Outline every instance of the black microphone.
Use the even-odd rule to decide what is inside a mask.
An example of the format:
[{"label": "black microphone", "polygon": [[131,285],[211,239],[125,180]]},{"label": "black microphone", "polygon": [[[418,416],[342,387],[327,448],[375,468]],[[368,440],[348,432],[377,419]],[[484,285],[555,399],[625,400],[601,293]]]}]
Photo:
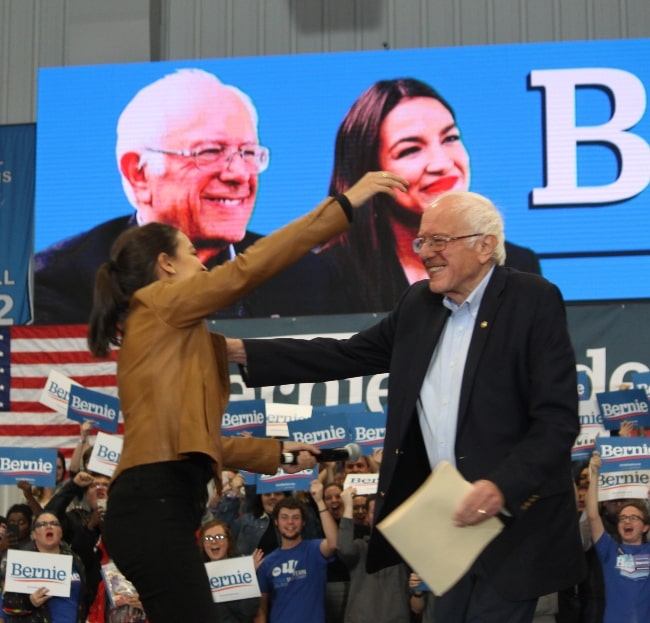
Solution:
[{"label": "black microphone", "polygon": [[[360,458],[362,453],[359,445],[355,443],[349,443],[341,448],[322,448],[320,454],[314,456],[317,462],[348,461],[356,461]],[[302,451],[282,452],[282,464],[293,465],[297,464],[297,456]]]}]

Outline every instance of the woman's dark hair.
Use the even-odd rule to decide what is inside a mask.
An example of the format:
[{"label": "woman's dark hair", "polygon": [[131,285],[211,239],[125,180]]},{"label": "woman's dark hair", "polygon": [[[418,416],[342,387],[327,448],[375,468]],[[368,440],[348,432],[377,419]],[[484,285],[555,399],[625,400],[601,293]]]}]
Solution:
[{"label": "woman's dark hair", "polygon": [[344,192],[360,179],[366,172],[379,170],[379,148],[381,127],[385,118],[402,100],[420,97],[431,98],[441,103],[455,119],[453,110],[446,100],[430,85],[414,78],[400,78],[378,81],[368,88],[352,105],[339,127],[336,138],[333,171],[328,194],[333,196]]},{"label": "woman's dark hair", "polygon": [[[262,500],[262,494],[256,494],[251,503],[249,512],[256,517],[261,517],[265,512]],[[291,495],[289,491],[282,491],[281,493],[286,497],[288,497]]]},{"label": "woman's dark hair", "polygon": [[575,485],[579,485],[580,477],[582,471],[589,468],[589,461],[574,461],[572,464],[572,472]]},{"label": "woman's dark hair", "polygon": [[87,341],[90,350],[93,355],[100,358],[108,356],[110,345],[120,345],[124,321],[127,315],[132,295],[139,289],[156,281],[156,271],[157,259],[160,253],[166,253],[171,256],[176,255],[178,230],[170,225],[159,223],[150,223],[140,227],[136,226],[125,231],[116,239],[112,246],[109,260],[99,266],[95,279],[93,305],[90,317]]},{"label": "woman's dark hair", "polygon": [[61,460],[63,467],[63,475],[61,480],[56,482],[57,485],[64,480],[65,480],[67,469],[65,457],[63,453],[59,450],[57,450],[57,460]]},{"label": "woman's dark hair", "polygon": [[205,562],[209,560],[208,556],[205,553],[203,546],[203,538],[207,530],[220,525],[223,529],[225,534],[228,539],[228,544],[227,557],[232,558],[238,556],[236,545],[236,540],[233,536],[233,534],[229,526],[225,521],[218,519],[214,519],[206,522],[201,526],[199,536],[199,547]]},{"label": "woman's dark hair", "polygon": [[[348,309],[347,312],[391,309],[403,290],[403,276],[401,267],[393,262],[377,262],[377,250],[381,242],[381,257],[394,257],[398,251],[389,216],[413,219],[413,227],[418,228],[420,215],[403,214],[404,210],[396,210],[396,202],[387,195],[380,193],[354,211],[354,225],[347,231],[325,245],[325,249],[333,249],[336,256],[334,264],[348,267],[349,274],[364,275],[367,283],[361,291],[355,291],[354,297],[368,297],[362,309]],[[446,108],[455,121],[454,111],[445,99],[431,86],[413,77],[378,81],[361,94],[349,110],[338,129],[336,137],[333,168],[329,190],[331,196],[343,193],[368,172],[380,170],[379,155],[381,127],[388,114],[404,100],[421,97],[436,100]],[[371,284],[383,283],[396,288],[395,292],[378,293]],[[346,279],[347,274],[340,277]]]}]

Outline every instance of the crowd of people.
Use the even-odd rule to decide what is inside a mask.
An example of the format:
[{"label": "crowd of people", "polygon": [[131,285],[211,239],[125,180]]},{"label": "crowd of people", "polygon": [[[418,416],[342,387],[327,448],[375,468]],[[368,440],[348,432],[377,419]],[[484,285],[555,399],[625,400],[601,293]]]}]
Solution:
[{"label": "crowd of people", "polygon": [[[432,87],[412,78],[378,81],[354,102],[338,131],[330,195],[305,215],[266,237],[248,231],[260,174],[268,167],[269,150],[259,143],[256,111],[246,94],[205,71],[189,69],[165,77],[143,88],[127,105],[118,121],[116,155],[125,193],[135,212],[45,249],[36,256],[36,319],[40,323],[89,321],[88,347],[100,359],[119,346],[117,379],[125,426],[122,456],[112,478],[87,471],[88,425],[72,458],[70,478],[48,492],[20,483],[26,502],[7,509],[7,546],[74,556],[74,589],[67,598],[51,597],[41,588],[27,596],[3,593],[4,620],[105,623],[198,621],[364,623],[369,622],[528,623],[534,619],[565,623],[645,620],[644,583],[650,572],[644,543],[649,524],[645,503],[596,504],[598,457],[573,481],[570,450],[579,431],[576,368],[561,291],[541,277],[535,253],[506,241],[502,216],[489,199],[469,191],[470,165],[451,106]],[[238,364],[249,387],[332,380],[389,372],[386,432],[383,451],[344,464],[323,464],[308,491],[257,493],[246,486],[238,469],[271,474],[315,467],[317,447],[278,439],[221,437],[221,419],[230,397],[229,367]],[[467,528],[496,517],[504,528],[449,591],[436,597],[374,526],[401,505],[443,460],[452,463],[471,485],[452,515],[454,526]],[[349,338],[240,340],[209,332],[206,318],[390,310],[386,318]],[[204,565],[241,556],[252,557],[261,595],[215,604]],[[361,495],[344,485],[346,473],[379,471],[377,495]],[[114,563],[132,585],[117,604],[102,568]],[[620,618],[621,600],[630,608]]]},{"label": "crowd of people", "polygon": [[[63,455],[59,454],[56,485],[47,498],[39,498],[41,487],[32,486],[26,480],[17,483],[24,497],[24,502],[13,504],[0,519],[0,549],[2,556],[0,575],[2,586],[0,621],[10,623],[18,621],[25,623],[143,623],[146,619],[140,600],[133,594],[115,597],[102,570],[109,559],[102,539],[104,514],[108,497],[110,478],[105,475],[88,471],[87,464],[90,454],[90,423],[83,423],[80,440],[67,466]],[[51,596],[45,583],[32,593],[16,593],[3,590],[7,569],[7,552],[11,549],[72,556],[71,587],[69,597]]]},{"label": "crowd of people", "polygon": [[[370,574],[366,569],[368,542],[374,527],[375,494],[358,495],[354,488],[342,488],[345,475],[378,470],[381,453],[356,461],[320,464],[319,478],[312,481],[308,491],[277,491],[259,494],[236,470],[225,470],[223,490],[210,489],[211,496],[203,511],[201,526],[195,536],[197,550],[205,563],[250,555],[258,577],[261,596],[214,603],[215,621],[222,623],[256,623],[311,620],[326,623],[435,623],[435,596],[412,568],[402,561]],[[28,594],[3,591],[0,596],[0,622],[143,623],[147,617],[135,590],[125,594],[115,605],[107,578],[100,570],[110,560],[101,537],[109,480],[105,475],[89,473],[83,461],[76,472],[58,471],[55,492],[41,507],[34,508],[34,495],[25,482],[18,483],[26,501],[12,505],[0,520],[1,579],[6,575],[6,553],[9,548],[73,556],[71,592],[69,597],[50,597],[45,587]],[[534,623],[613,623],[650,620],[650,545],[645,541],[650,527],[648,500],[622,499],[598,502],[597,485],[600,460],[596,452],[588,463],[574,463],[575,513],[580,518],[588,576],[578,584],[537,599]],[[588,491],[586,498],[578,494],[584,486]],[[328,480],[327,475],[337,474],[336,480]]]}]

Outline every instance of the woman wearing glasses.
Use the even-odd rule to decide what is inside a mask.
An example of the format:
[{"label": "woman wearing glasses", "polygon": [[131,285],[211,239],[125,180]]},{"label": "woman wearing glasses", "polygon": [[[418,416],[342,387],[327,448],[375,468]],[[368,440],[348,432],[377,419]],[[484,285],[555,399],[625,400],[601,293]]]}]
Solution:
[{"label": "woman wearing glasses", "polygon": [[[440,194],[453,190],[468,190],[470,185],[470,158],[464,146],[453,110],[437,91],[427,84],[412,78],[377,81],[355,101],[340,126],[336,138],[333,170],[330,185],[330,192],[335,194],[354,183],[367,172],[380,169],[392,172],[409,181],[407,192],[398,192],[396,198],[376,195],[356,212],[352,227],[329,245],[323,252],[330,263],[340,286],[339,295],[331,301],[330,313],[346,313],[386,311],[392,309],[407,286],[427,277],[421,262],[412,249],[412,242],[417,236],[422,212]],[[506,265],[528,272],[540,273],[539,261],[531,250],[506,242]]]},{"label": "woman wearing glasses", "polygon": [[[205,562],[217,561],[238,556],[232,533],[228,525],[219,519],[209,521],[202,525],[199,536],[200,546]],[[252,623],[259,606],[259,597],[213,604],[217,615],[217,620],[221,623]],[[255,549],[252,555],[256,571],[262,561],[264,555],[261,549]]]},{"label": "woman wearing glasses", "polygon": [[594,546],[602,567],[605,586],[605,608],[603,623],[628,623],[634,621],[650,621],[650,546],[647,542],[647,534],[650,528],[650,518],[646,501],[641,499],[625,501],[618,514],[618,538],[615,539],[607,533],[598,510],[598,485],[601,460],[598,452],[594,452],[589,464],[590,472],[586,504],[587,516]]},{"label": "woman wearing glasses", "polygon": [[[22,549],[29,551],[51,554],[59,554],[72,556],[72,579],[69,597],[50,596],[46,583],[31,594],[4,592],[0,598],[3,615],[0,619],[8,623],[82,623],[86,621],[87,607],[85,589],[86,585],[84,568],[81,560],[62,539],[62,528],[57,516],[47,511],[42,511],[34,517],[31,535],[32,541]],[[0,572],[3,587],[5,578],[7,561],[5,556],[2,561]]]}]

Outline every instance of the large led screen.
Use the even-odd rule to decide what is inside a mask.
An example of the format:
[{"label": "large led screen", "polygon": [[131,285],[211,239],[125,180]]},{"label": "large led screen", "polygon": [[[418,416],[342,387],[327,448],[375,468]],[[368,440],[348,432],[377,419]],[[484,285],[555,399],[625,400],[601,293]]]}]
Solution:
[{"label": "large led screen", "polygon": [[[111,240],[125,228],[160,217],[186,228],[209,262],[219,262],[310,209],[329,193],[333,169],[355,171],[366,166],[393,165],[412,182],[410,196],[376,209],[372,219],[355,220],[355,242],[364,252],[330,253],[337,244],[299,264],[289,282],[274,281],[253,304],[236,306],[224,315],[245,316],[381,311],[393,302],[351,303],[355,291],[368,283],[394,281],[393,298],[406,284],[392,225],[416,232],[418,211],[438,193],[455,187],[487,195],[504,214],[507,241],[536,252],[544,276],[559,285],[568,302],[650,298],[650,123],[645,95],[650,82],[650,39],[447,48],[183,61],[43,69],[39,72],[37,137],[35,322],[83,322],[88,295],[84,287],[99,262],[107,259]],[[206,72],[232,88],[199,103],[202,93],[214,92],[203,82]],[[335,140],[343,121],[346,147],[335,158]],[[227,239],[225,255],[212,249],[211,239]],[[121,133],[129,136],[118,141],[118,121],[124,110]],[[278,298],[277,310],[268,301]]]}]

